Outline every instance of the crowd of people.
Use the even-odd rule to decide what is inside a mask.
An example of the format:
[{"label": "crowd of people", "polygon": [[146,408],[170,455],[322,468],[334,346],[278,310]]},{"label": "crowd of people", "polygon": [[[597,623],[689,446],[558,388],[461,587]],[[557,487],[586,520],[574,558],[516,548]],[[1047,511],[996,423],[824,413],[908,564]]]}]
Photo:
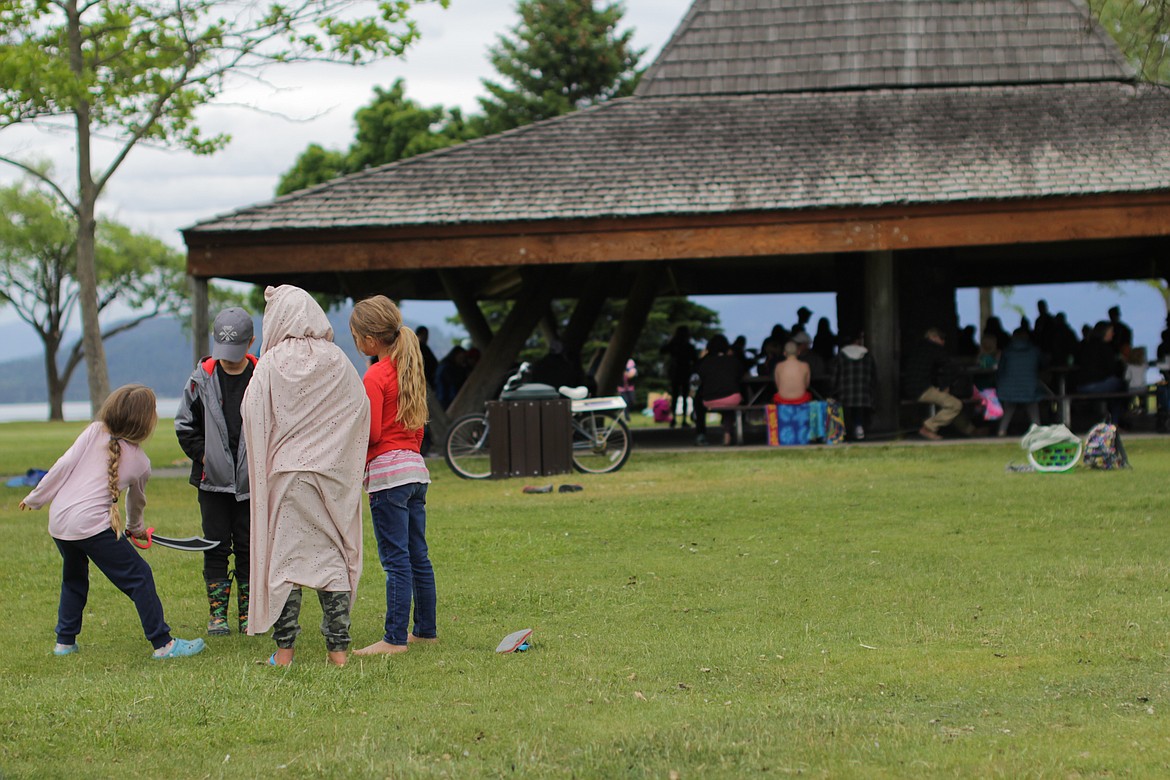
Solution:
[{"label": "crowd of people", "polygon": [[[954,351],[946,350],[946,335],[936,327],[928,329],[904,362],[901,386],[904,398],[931,405],[935,411],[923,423],[918,433],[926,439],[942,438],[941,430],[949,425],[966,435],[988,433],[992,424],[1000,437],[1006,435],[1018,409],[1023,408],[1030,424],[1041,424],[1040,402],[1053,396],[1054,378],[1063,374],[1063,386],[1074,394],[1099,397],[1099,404],[1118,425],[1127,426],[1132,397],[1149,391],[1147,350],[1133,344],[1133,330],[1122,320],[1119,306],[1110,307],[1106,318],[1082,328],[1080,338],[1068,324],[1064,313],[1050,314],[1046,301],[1040,300],[1034,324],[1024,317],[1010,335],[997,317],[988,318],[978,343],[970,326],[959,331]],[[1164,382],[1157,389],[1156,430],[1167,432],[1168,399]],[[1170,353],[1170,329],[1163,332],[1158,352],[1159,364],[1165,366]],[[974,424],[963,411],[965,400],[974,400]]]},{"label": "crowd of people", "polygon": [[[988,318],[977,341],[975,325],[948,332],[931,326],[903,357],[899,385],[903,400],[917,401],[933,409],[917,431],[924,439],[939,439],[947,426],[966,436],[1005,435],[1021,409],[1031,424],[1041,422],[1040,403],[1051,396],[1052,371],[1063,372],[1068,390],[1077,394],[1100,394],[1113,419],[1125,425],[1129,404],[1128,392],[1148,389],[1146,349],[1133,346],[1133,331],[1121,318],[1120,307],[1109,308],[1106,319],[1083,328],[1079,337],[1063,312],[1052,314],[1041,299],[1034,324],[1026,316],[1010,334],[997,317]],[[661,350],[668,387],[670,425],[695,423],[698,443],[706,443],[705,411],[742,405],[746,377],[772,378],[775,404],[802,404],[814,399],[836,400],[843,410],[847,440],[864,440],[875,404],[879,361],[867,347],[862,332],[835,334],[828,319],[822,317],[811,334],[812,311],[801,306],[791,327],[776,324],[757,350],[746,350],[744,336],[729,344],[724,334],[713,334],[703,349],[696,348],[687,326],[678,326]],[[1170,384],[1158,386],[1156,428],[1166,432],[1170,407]],[[1156,358],[1170,372],[1170,328],[1164,334]],[[730,443],[733,414],[723,414],[723,442]],[[964,401],[972,401],[973,414],[964,413]]]},{"label": "crowd of people", "polygon": [[[745,402],[744,385],[754,377],[766,387],[754,394],[784,405],[806,404],[815,398],[840,400],[845,418],[847,439],[863,440],[874,404],[878,368],[861,332],[850,333],[839,339],[827,317],[819,319],[814,336],[808,332],[813,312],[802,306],[797,313],[797,321],[789,328],[777,323],[757,349],[749,349],[744,335],[730,342],[724,334],[714,333],[701,350],[695,346],[688,326],[679,325],[661,349],[669,391],[669,424],[687,426],[693,419],[698,444],[707,444],[706,416],[709,411],[738,407]],[[734,413],[725,410],[721,415],[723,444],[733,442]]]}]

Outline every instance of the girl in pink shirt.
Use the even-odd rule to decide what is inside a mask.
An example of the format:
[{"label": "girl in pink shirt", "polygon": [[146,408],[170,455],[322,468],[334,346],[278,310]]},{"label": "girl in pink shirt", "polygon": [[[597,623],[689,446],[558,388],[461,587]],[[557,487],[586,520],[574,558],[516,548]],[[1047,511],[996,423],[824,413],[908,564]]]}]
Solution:
[{"label": "girl in pink shirt", "polygon": [[[152,571],[125,535],[146,538],[144,523],[145,486],[150,474],[150,462],[140,446],[152,433],[157,422],[155,393],[143,385],[127,385],[112,392],[100,409],[97,416],[20,505],[21,510],[38,509],[49,503],[49,530],[63,558],[62,581],[54,655],[75,654],[89,588],[89,561],[135,603],[146,637],[154,648],[154,659],[192,656],[204,649],[203,639],[190,641],[172,638],[155,587]],[[124,522],[117,505],[124,489],[127,493],[127,516]]]},{"label": "girl in pink shirt", "polygon": [[[386,608],[384,634],[380,641],[354,652],[358,655],[393,654],[407,651],[409,642],[437,642],[435,579],[426,541],[426,498],[430,475],[419,450],[428,413],[422,354],[416,334],[403,324],[399,308],[385,296],[375,296],[356,303],[349,323],[357,346],[364,355],[378,358],[367,371],[363,380],[370,403],[371,425],[366,460],[366,483],[379,555],[386,574]],[[414,603],[414,628],[408,635],[412,598]]]}]

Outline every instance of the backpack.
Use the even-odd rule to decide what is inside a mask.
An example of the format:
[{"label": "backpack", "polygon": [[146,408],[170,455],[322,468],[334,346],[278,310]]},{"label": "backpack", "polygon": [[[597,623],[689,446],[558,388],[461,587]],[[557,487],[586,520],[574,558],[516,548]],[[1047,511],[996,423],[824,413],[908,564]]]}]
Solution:
[{"label": "backpack", "polygon": [[1083,463],[1091,468],[1103,470],[1112,470],[1130,467],[1117,427],[1108,420],[1099,423],[1089,430],[1084,450]]},{"label": "backpack", "polygon": [[841,404],[835,400],[831,400],[827,402],[826,424],[825,443],[831,445],[840,444],[845,438],[845,426],[843,410]]}]

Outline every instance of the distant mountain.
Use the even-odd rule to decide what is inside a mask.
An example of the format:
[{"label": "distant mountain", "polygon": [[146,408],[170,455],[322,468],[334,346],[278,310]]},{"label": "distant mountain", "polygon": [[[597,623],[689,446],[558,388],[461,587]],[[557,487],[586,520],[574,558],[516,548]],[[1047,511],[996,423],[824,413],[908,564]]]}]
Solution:
[{"label": "distant mountain", "polygon": [[[176,319],[162,317],[149,320],[106,341],[105,347],[111,387],[129,383],[140,383],[151,387],[160,398],[178,398],[194,364],[192,342]],[[0,403],[36,403],[48,400],[43,353],[35,333],[21,322],[0,327],[0,344],[8,343],[10,337],[35,347],[33,355],[0,361]],[[328,314],[335,333],[335,341],[348,355],[360,372],[364,370],[365,360],[357,351],[350,334],[348,323],[351,308],[347,306]],[[66,401],[84,401],[89,397],[84,363],[76,369],[66,392]],[[451,337],[439,327],[426,323],[437,343],[450,343]],[[257,335],[256,350],[261,346],[260,317],[255,317],[255,326]]]},{"label": "distant mountain", "polygon": [[[42,343],[33,328],[26,323],[18,319],[12,319],[0,324],[0,363],[35,356],[39,358],[43,352]],[[73,332],[71,339],[77,338],[78,334]]]}]

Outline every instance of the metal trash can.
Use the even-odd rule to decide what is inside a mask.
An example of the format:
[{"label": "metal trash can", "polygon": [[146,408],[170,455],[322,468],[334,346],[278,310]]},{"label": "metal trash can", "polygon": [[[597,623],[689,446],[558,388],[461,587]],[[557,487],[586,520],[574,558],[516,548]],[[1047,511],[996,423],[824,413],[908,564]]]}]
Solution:
[{"label": "metal trash can", "polygon": [[569,399],[552,400],[517,400],[488,402],[487,407],[488,423],[490,430],[490,461],[492,478],[545,476],[568,473],[572,468],[571,425],[571,413]]}]

